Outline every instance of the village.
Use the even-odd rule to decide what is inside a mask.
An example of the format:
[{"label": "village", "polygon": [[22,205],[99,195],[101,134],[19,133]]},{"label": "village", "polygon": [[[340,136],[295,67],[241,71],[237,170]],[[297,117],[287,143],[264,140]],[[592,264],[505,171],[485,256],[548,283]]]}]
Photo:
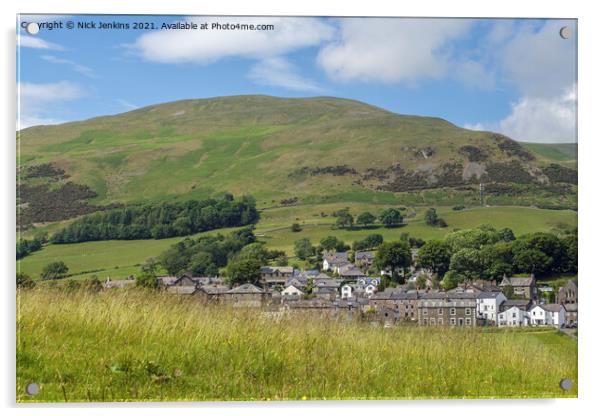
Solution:
[{"label": "village", "polygon": [[[474,280],[447,291],[433,287],[430,271],[414,266],[410,268],[406,283],[392,287],[381,287],[383,276],[391,275],[391,270],[381,270],[379,278],[366,275],[374,260],[374,253],[370,251],[357,251],[354,262],[349,261],[348,252],[325,252],[321,269],[302,270],[289,266],[265,266],[261,268],[261,278],[259,284],[246,283],[231,287],[221,277],[199,277],[187,272],[180,276],[167,276],[157,277],[158,287],[173,295],[192,296],[207,304],[225,304],[233,307],[256,308],[276,313],[292,312],[322,315],[343,316],[351,320],[355,317],[381,323],[386,326],[405,324],[424,326],[447,326],[462,327],[491,326],[504,327],[549,326],[559,328],[578,328],[578,285],[576,280],[569,280],[554,294],[554,303],[549,302],[550,296],[540,296],[547,292],[554,292],[553,288],[538,283],[533,275],[526,277],[503,277],[498,285],[495,280]],[[106,288],[117,288],[135,284],[135,278],[131,277],[127,279],[113,280],[109,278],[102,284]],[[424,279],[424,288],[417,288],[418,279]]]}]

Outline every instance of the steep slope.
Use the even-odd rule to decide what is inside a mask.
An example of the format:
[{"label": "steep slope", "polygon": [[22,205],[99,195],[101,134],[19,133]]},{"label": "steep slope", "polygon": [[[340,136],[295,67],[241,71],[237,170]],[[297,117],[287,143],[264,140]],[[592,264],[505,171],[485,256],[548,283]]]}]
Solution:
[{"label": "steep slope", "polygon": [[[42,207],[51,200],[71,199],[89,207],[177,197],[200,197],[228,191],[237,194],[252,193],[263,206],[294,201],[353,200],[404,201],[403,195],[448,187],[447,195],[464,193],[474,202],[476,185],[482,181],[492,187],[492,198],[497,193],[512,203],[530,204],[533,195],[561,204],[573,204],[577,172],[558,165],[550,167],[550,161],[531,152],[516,142],[498,134],[465,130],[439,118],[399,115],[356,101],[327,97],[291,99],[262,96],[235,96],[196,100],[188,100],[156,105],[121,114],[52,126],[38,126],[19,131],[21,198],[23,212],[32,207]],[[34,216],[29,221],[57,220],[62,218],[39,218]]]}]

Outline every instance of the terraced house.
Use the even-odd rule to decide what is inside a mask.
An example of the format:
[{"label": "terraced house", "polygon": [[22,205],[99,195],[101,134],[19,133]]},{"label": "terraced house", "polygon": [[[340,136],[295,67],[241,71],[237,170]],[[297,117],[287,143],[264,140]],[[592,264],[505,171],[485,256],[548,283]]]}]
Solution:
[{"label": "terraced house", "polygon": [[477,322],[477,308],[476,295],[472,293],[435,292],[422,295],[418,302],[418,323],[422,326],[476,326]]}]

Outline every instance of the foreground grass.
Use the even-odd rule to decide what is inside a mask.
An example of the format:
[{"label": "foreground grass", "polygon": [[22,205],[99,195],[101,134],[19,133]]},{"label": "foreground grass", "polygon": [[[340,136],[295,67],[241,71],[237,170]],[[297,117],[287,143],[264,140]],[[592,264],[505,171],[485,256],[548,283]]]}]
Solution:
[{"label": "foreground grass", "polygon": [[[257,312],[203,306],[194,300],[136,290],[114,290],[95,294],[83,292],[70,293],[38,289],[18,293],[17,337],[17,400],[21,402],[40,401],[120,401],[374,399],[516,397],[575,397],[577,393],[577,342],[552,330],[536,331],[462,330],[404,327],[387,328],[375,327],[359,322],[336,322],[327,319],[293,316],[275,320]],[[23,393],[28,382],[40,383],[40,393],[32,398]],[[569,378],[575,382],[573,390],[564,393],[558,386],[560,378]]]}]

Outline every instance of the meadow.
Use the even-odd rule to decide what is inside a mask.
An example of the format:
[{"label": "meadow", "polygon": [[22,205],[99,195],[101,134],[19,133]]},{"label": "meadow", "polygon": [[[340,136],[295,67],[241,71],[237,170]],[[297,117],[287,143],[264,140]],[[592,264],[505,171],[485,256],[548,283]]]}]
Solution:
[{"label": "meadow", "polygon": [[[293,251],[294,241],[306,237],[315,245],[325,236],[333,235],[349,243],[364,238],[367,234],[379,233],[388,241],[399,239],[402,232],[424,240],[441,238],[447,233],[456,229],[472,228],[482,224],[490,224],[497,228],[511,227],[517,235],[540,231],[549,231],[553,229],[568,229],[577,226],[577,214],[573,211],[547,210],[525,207],[497,207],[473,208],[455,212],[451,207],[438,207],[438,213],[450,225],[446,228],[427,226],[424,222],[425,207],[408,208],[404,213],[406,217],[404,226],[392,228],[376,227],[345,229],[333,228],[334,219],[330,214],[338,209],[349,208],[353,216],[365,211],[377,213],[386,208],[399,205],[359,202],[355,203],[309,204],[287,207],[276,207],[263,210],[255,234],[271,249],[285,250],[291,263],[296,261]],[[118,278],[138,273],[140,264],[150,257],[156,257],[183,237],[160,240],[104,241],[71,244],[49,245],[17,262],[17,270],[37,279],[45,264],[60,260],[66,263],[73,278],[83,278],[95,275],[103,279],[107,277]],[[290,226],[294,222],[301,223],[302,231],[293,233]],[[222,229],[196,235],[221,233],[225,235],[234,229]]]},{"label": "meadow", "polygon": [[[498,330],[374,326],[360,321],[336,320],[307,316],[283,316],[277,319],[254,310],[236,310],[221,306],[203,306],[198,300],[136,289],[111,290],[94,293],[83,291],[69,292],[39,289],[17,291],[17,402],[287,400],[475,398],[577,397],[577,342],[552,329]],[[25,395],[25,386],[31,382],[39,383],[40,391],[36,396]],[[573,389],[565,392],[557,385],[562,377],[574,381]]]}]

